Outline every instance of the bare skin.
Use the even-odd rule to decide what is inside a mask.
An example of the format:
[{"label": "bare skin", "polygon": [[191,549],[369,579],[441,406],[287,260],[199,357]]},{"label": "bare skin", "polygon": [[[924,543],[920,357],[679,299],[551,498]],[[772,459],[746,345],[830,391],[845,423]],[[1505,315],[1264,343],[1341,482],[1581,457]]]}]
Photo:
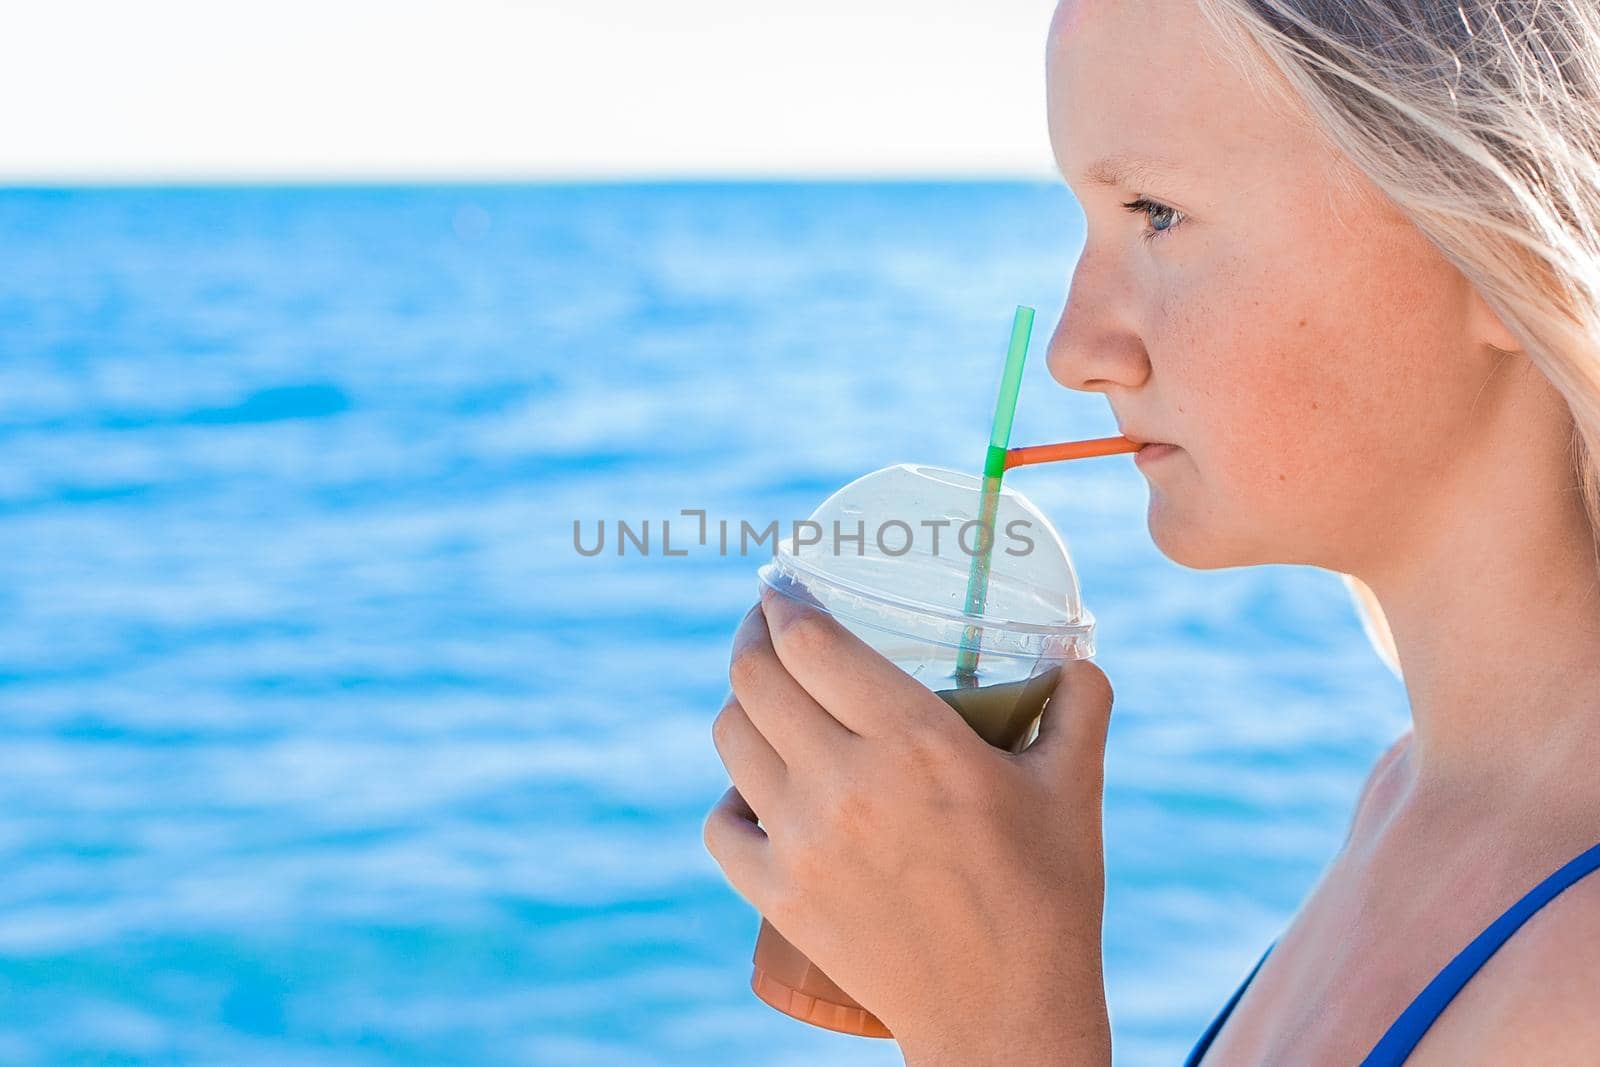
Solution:
[{"label": "bare skin", "polygon": [[[1596,596],[1592,533],[1572,484],[1567,407],[1456,270],[1299,118],[1257,94],[1236,71],[1206,53],[1214,31],[1183,0],[1086,0],[1059,8],[1049,53],[1052,140],[1062,172],[1084,206],[1089,234],[1051,350],[1051,371],[1066,386],[1104,393],[1128,433],[1180,447],[1148,465],[1150,535],[1173,560],[1205,568],[1291,561],[1358,575],[1384,604],[1404,670],[1415,730],[1374,774],[1348,839],[1214,1044],[1209,1063],[1357,1063],[1415,993],[1463,944],[1536,881],[1600,838],[1600,603]],[[1490,963],[1417,1048],[1412,1063],[1509,1062],[1487,1055],[1495,1040],[1515,1041],[1528,1011],[1499,1012],[1499,1004],[1544,999],[1540,1015],[1594,1001],[1600,966],[1571,989],[1552,986],[1562,967],[1551,954],[1600,962],[1592,915],[1600,883],[1591,879],[1551,906]],[[1095,161],[1109,155],[1165,158],[1168,170],[1108,186],[1092,180]],[[1598,1031],[1587,1010],[1557,1020],[1592,1038]],[[1121,206],[1141,195],[1163,206],[1136,215]]]},{"label": "bare skin", "polygon": [[[1051,135],[1059,167],[1084,208],[1087,238],[1050,351],[1051,372],[1066,387],[1104,393],[1126,434],[1176,446],[1145,464],[1151,538],[1174,561],[1204,569],[1271,563],[1309,564],[1360,576],[1384,604],[1400,655],[1415,726],[1374,767],[1347,837],[1212,1048],[1207,1064],[1357,1063],[1408,1001],[1458,949],[1540,878],[1600,839],[1600,610],[1592,536],[1569,470],[1570,417],[1564,404],[1468,283],[1302,119],[1215,56],[1215,33],[1187,0],[1069,0],[1058,9],[1048,52]],[[734,644],[733,692],[713,731],[734,786],[706,819],[706,843],[736,888],[894,1031],[911,1065],[1110,1062],[1099,949],[1102,886],[1099,781],[1111,687],[1091,663],[1065,676],[1038,743],[1017,757],[986,748],[945,708],[818,615],[778,598],[747,617]],[[1600,1040],[1600,878],[1588,878],[1543,910],[1484,968],[1422,1041],[1410,1064],[1589,1063]],[[1003,989],[1017,1010],[963,1009],[975,989]],[[1050,901],[1018,913],[1010,900]]]}]

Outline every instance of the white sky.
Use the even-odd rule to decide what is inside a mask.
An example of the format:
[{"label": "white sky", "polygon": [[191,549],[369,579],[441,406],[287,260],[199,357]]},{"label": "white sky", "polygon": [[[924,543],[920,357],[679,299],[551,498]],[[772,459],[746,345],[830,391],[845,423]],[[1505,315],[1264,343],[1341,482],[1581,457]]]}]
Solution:
[{"label": "white sky", "polygon": [[1052,0],[431,0],[42,0],[8,4],[0,39],[0,180],[412,177],[541,177],[799,174],[1050,174],[1051,162],[1044,124],[1043,49]]}]

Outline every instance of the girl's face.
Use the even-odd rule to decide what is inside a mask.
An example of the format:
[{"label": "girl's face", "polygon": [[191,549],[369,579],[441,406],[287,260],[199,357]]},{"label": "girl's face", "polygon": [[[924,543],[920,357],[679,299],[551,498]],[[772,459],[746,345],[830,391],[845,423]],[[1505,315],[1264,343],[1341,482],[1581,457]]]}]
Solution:
[{"label": "girl's face", "polygon": [[1063,0],[1052,27],[1048,61],[1050,128],[1057,163],[1086,215],[1086,242],[1048,355],[1052,374],[1066,386],[1105,393],[1125,434],[1178,447],[1138,463],[1150,486],[1149,532],[1163,552],[1181,564],[1211,568],[1270,562],[1308,563],[1359,574],[1447,515],[1451,498],[1472,473],[1473,445],[1499,429],[1510,406],[1494,366],[1514,343],[1462,277],[1427,240],[1302,121],[1215,54],[1218,37],[1190,0]]}]

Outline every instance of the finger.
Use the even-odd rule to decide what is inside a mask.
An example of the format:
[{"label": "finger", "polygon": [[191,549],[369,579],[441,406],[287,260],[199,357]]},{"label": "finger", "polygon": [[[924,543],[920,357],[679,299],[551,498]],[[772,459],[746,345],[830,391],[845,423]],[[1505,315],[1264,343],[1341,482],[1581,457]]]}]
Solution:
[{"label": "finger", "polygon": [[729,787],[708,814],[703,825],[703,842],[707,851],[719,865],[730,885],[759,911],[765,911],[770,881],[770,847],[765,833],[756,824],[756,816],[735,787]]},{"label": "finger", "polygon": [[1114,696],[1110,681],[1101,669],[1090,660],[1073,660],[1063,664],[1060,676],[1044,709],[1036,739],[1021,755],[1024,762],[1031,762],[1056,779],[1081,781],[1098,793],[1102,779],[1107,732]]},{"label": "finger", "polygon": [[913,730],[943,730],[963,726],[959,716],[925,687],[822,610],[763,585],[762,607],[777,659],[807,694],[851,731],[864,736],[883,736]]},{"label": "finger", "polygon": [[754,725],[737,699],[730,694],[713,723],[712,731],[714,743],[735,788],[757,815],[770,824],[779,797],[787,780],[788,771],[781,757]]},{"label": "finger", "polygon": [[745,618],[735,636],[730,666],[730,680],[735,695],[750,721],[789,767],[813,767],[827,763],[850,732],[816,701],[789,672],[776,653],[763,612],[759,603]]}]

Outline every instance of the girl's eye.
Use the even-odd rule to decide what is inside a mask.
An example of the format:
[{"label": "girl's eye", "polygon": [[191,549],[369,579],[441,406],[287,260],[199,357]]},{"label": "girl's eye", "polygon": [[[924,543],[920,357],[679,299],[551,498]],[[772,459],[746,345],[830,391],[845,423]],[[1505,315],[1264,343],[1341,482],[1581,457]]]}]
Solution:
[{"label": "girl's eye", "polygon": [[1175,209],[1141,196],[1121,205],[1134,214],[1144,214],[1148,222],[1148,228],[1142,236],[1148,241],[1171,230],[1185,217]]}]

